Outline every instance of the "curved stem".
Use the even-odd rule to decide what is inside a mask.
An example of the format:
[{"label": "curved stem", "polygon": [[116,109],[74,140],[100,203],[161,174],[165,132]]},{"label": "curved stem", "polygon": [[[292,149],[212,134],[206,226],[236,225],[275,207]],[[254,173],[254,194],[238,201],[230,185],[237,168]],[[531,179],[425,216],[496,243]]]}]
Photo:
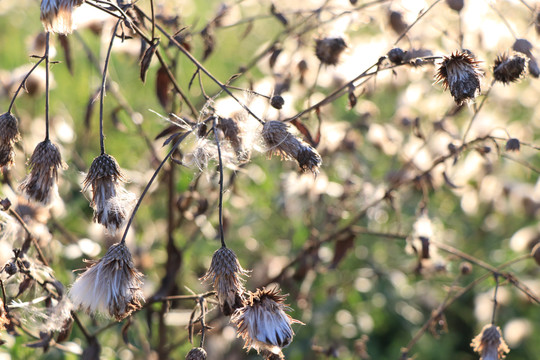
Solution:
[{"label": "curved stem", "polygon": [[224,239],[223,218],[223,178],[224,178],[222,157],[221,152],[217,130],[217,117],[214,117],[213,122],[213,129],[217,148],[218,152],[219,168],[220,177],[219,184],[219,227],[220,239],[222,247],[227,247]]},{"label": "curved stem", "polygon": [[25,76],[19,85],[10,103],[7,113],[11,113],[12,108],[17,97],[20,91],[25,85],[26,82],[29,77],[33,72],[45,59],[45,54],[29,71]]}]

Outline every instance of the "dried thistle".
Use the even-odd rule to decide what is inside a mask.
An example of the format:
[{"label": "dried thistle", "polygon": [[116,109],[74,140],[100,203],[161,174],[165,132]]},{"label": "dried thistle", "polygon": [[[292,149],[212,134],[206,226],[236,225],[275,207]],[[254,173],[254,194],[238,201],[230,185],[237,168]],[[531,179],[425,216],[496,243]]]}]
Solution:
[{"label": "dried thistle", "polygon": [[135,195],[125,190],[122,185],[126,180],[115,158],[107,154],[102,154],[94,159],[92,163],[89,171],[83,183],[83,191],[86,191],[91,185],[92,191],[92,198],[91,205],[94,210],[94,221],[101,224],[113,233],[120,229],[123,225],[133,206]]},{"label": "dried thistle", "polygon": [[0,115],[0,169],[6,168],[8,169],[14,162],[14,144],[20,140],[20,135],[18,127],[18,122],[14,115],[9,112]]},{"label": "dried thistle", "polygon": [[192,348],[187,354],[185,359],[188,360],[206,360],[207,358],[207,354],[204,348],[198,347],[196,348]]},{"label": "dried thistle", "polygon": [[264,125],[262,132],[262,136],[270,154],[277,154],[281,156],[281,158],[287,160],[293,158],[297,161],[300,167],[303,172],[311,171],[314,175],[318,174],[322,161],[321,157],[315,149],[289,132],[287,124],[279,121],[267,121]]},{"label": "dried thistle", "polygon": [[56,195],[58,190],[57,188],[58,170],[66,167],[61,158],[59,148],[49,140],[45,140],[37,145],[28,163],[30,173],[21,184],[20,188],[30,200],[46,205],[50,204]]},{"label": "dried thistle", "polygon": [[237,310],[231,318],[231,322],[235,324],[238,330],[238,337],[241,337],[245,342],[244,348],[253,348],[259,352],[266,350],[278,355],[283,348],[289,345],[293,339],[294,333],[291,327],[291,323],[301,323],[285,313],[291,309],[283,303],[287,295],[281,295],[278,289],[268,290],[264,288],[250,294],[245,306]]},{"label": "dried thistle", "polygon": [[236,115],[236,114],[230,118],[221,118],[218,126],[223,132],[224,136],[230,143],[236,155],[238,161],[242,163],[247,162],[250,157],[250,152],[244,144],[244,132],[243,128],[240,123],[242,119],[241,120],[241,115]]},{"label": "dried thistle", "polygon": [[526,60],[523,56],[516,54],[510,56],[507,54],[502,54],[497,57],[494,63],[493,70],[494,79],[504,84],[506,84],[517,81],[524,73],[526,68]]},{"label": "dried thistle", "polygon": [[480,78],[482,74],[478,67],[479,61],[475,60],[474,56],[470,52],[464,51],[460,52],[458,51],[449,56],[444,57],[443,62],[440,66],[436,75],[436,83],[442,82],[445,89],[450,89],[451,94],[458,105],[462,104],[469,99],[474,99],[480,90]]},{"label": "dried thistle", "polygon": [[316,39],[315,53],[317,57],[323,64],[330,65],[336,65],[339,61],[340,56],[343,51],[347,48],[347,45],[343,38],[339,37]]},{"label": "dried thistle", "polygon": [[142,307],[144,299],[141,289],[143,275],[135,267],[129,249],[121,242],[111,246],[103,258],[97,261],[88,261],[91,265],[85,272],[78,276],[69,293],[70,298],[76,308],[81,308],[90,313],[98,312],[109,315],[120,321]]},{"label": "dried thistle", "polygon": [[243,295],[245,291],[243,284],[243,277],[247,275],[248,271],[244,270],[241,266],[235,253],[231,250],[225,247],[220,247],[213,255],[210,267],[205,275],[200,280],[212,283],[217,295],[220,307],[225,316],[229,316],[237,309],[243,307]]},{"label": "dried thistle", "polygon": [[72,17],[73,10],[84,2],[84,0],[41,0],[41,13],[40,18],[46,32],[52,32],[62,34],[68,34],[72,32],[74,28]]},{"label": "dried thistle", "polygon": [[479,334],[472,341],[470,346],[481,355],[480,360],[495,360],[504,359],[510,350],[504,340],[499,327],[490,324],[485,326]]}]

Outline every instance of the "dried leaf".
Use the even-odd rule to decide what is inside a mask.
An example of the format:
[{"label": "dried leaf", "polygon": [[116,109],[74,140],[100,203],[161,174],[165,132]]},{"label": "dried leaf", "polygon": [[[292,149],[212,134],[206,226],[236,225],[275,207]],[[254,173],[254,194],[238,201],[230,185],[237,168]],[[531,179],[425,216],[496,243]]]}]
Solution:
[{"label": "dried leaf", "polygon": [[34,283],[34,281],[33,279],[29,277],[25,277],[25,279],[20,283],[18,292],[15,298],[19,297],[22,294]]},{"label": "dried leaf", "polygon": [[273,50],[271,55],[269,59],[269,65],[271,69],[274,67],[278,57],[281,53],[283,49],[279,46],[275,46]]},{"label": "dried leaf", "polygon": [[42,348],[45,353],[48,349],[50,345],[50,341],[52,340],[52,333],[48,332],[40,332],[40,340],[33,342],[25,344],[26,347],[35,348]]},{"label": "dried leaf", "polygon": [[350,233],[346,238],[336,241],[334,249],[334,255],[330,267],[332,269],[336,268],[346,255],[349,250],[353,248],[354,244],[355,235]]},{"label": "dried leaf", "polygon": [[348,90],[348,95],[349,105],[351,109],[354,108],[357,103],[357,98],[355,94],[354,95],[354,90],[355,90],[354,86],[350,86]]},{"label": "dried leaf", "polygon": [[62,328],[59,333],[56,340],[57,344],[67,340],[69,337],[71,333],[73,326],[73,317],[72,319],[71,317],[66,320],[62,326]]},{"label": "dried leaf", "polygon": [[253,21],[249,21],[247,26],[243,33],[242,32],[241,39],[245,39],[249,34],[252,30],[254,26],[254,22]]},{"label": "dried leaf", "polygon": [[141,66],[140,73],[140,77],[143,83],[146,81],[146,76],[152,59],[156,51],[159,44],[159,39],[154,39],[154,40],[150,47],[147,48],[142,57],[142,59],[140,65]]},{"label": "dried leaf", "polygon": [[450,187],[454,189],[456,189],[460,188],[460,187],[456,185],[451,181],[446,173],[447,172],[443,172],[443,177],[445,181],[446,184]]},{"label": "dried leaf", "polygon": [[201,35],[203,39],[204,45],[204,50],[202,60],[204,61],[210,56],[214,49],[215,45],[215,40],[214,36],[213,31],[214,26],[213,23],[210,23],[201,31]]},{"label": "dried leaf", "polygon": [[295,126],[304,137],[305,141],[307,141],[310,145],[315,146],[316,146],[315,142],[309,131],[305,125],[296,119],[295,119],[291,121],[291,124]]},{"label": "dried leaf", "polygon": [[169,95],[171,86],[171,81],[168,75],[166,68],[162,66],[157,70],[156,83],[156,94],[159,101],[163,108],[167,109],[170,103],[171,99]]},{"label": "dried leaf", "polygon": [[68,69],[68,70],[72,76],[73,74],[73,65],[71,53],[71,49],[68,37],[65,35],[60,35],[59,33],[58,38],[59,40],[64,52],[65,62]]},{"label": "dried leaf", "polygon": [[286,27],[288,25],[288,21],[282,13],[278,12],[274,4],[272,2],[270,10],[272,15],[284,26]]},{"label": "dried leaf", "polygon": [[85,113],[84,124],[87,131],[90,129],[91,121],[96,97],[99,95],[100,89],[98,89],[89,99],[87,105]]}]

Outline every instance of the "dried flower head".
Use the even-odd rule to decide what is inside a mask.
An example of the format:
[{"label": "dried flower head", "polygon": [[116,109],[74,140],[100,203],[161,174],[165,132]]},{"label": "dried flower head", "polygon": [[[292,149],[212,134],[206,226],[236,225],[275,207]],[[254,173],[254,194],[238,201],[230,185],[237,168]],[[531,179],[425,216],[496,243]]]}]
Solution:
[{"label": "dried flower head", "polygon": [[322,160],[318,152],[311,146],[298,138],[288,131],[288,124],[278,121],[267,121],[264,125],[262,132],[262,136],[270,154],[276,154],[280,155],[282,159],[289,159],[294,158],[298,163],[303,172],[311,171],[315,175],[319,173],[319,168],[322,164]]},{"label": "dried flower head", "polygon": [[232,147],[239,162],[243,163],[249,160],[250,156],[250,152],[244,144],[244,132],[242,127],[240,123],[241,119],[241,116],[233,116],[230,118],[220,118],[218,128],[222,130],[225,138],[229,141]]},{"label": "dried flower head", "polygon": [[20,140],[20,135],[18,127],[18,122],[14,115],[9,112],[0,115],[0,169],[5,168],[3,167],[9,168],[14,162],[14,144]]},{"label": "dried flower head", "polygon": [[135,195],[127,191],[121,184],[126,181],[118,164],[114,158],[106,153],[94,158],[89,171],[83,183],[83,191],[86,191],[91,185],[92,191],[92,198],[91,205],[94,210],[94,221],[100,223],[113,233],[120,229],[123,225],[133,206]]},{"label": "dried flower head", "polygon": [[81,5],[85,0],[41,0],[41,12],[40,19],[46,31],[62,34],[68,34],[72,32],[74,28],[73,24],[72,15],[74,8]]},{"label": "dried flower head", "polygon": [[464,0],[446,0],[447,5],[453,10],[459,13],[464,7]]},{"label": "dried flower head", "polygon": [[21,184],[20,188],[30,200],[47,205],[51,203],[57,193],[57,189],[58,169],[66,167],[62,160],[59,148],[49,140],[45,140],[37,145],[28,163],[30,173]]},{"label": "dried flower head", "polygon": [[192,348],[187,354],[185,359],[188,360],[206,360],[207,358],[207,354],[204,348],[198,347],[196,348]]},{"label": "dried flower head", "polygon": [[301,323],[285,313],[291,309],[283,303],[287,295],[281,295],[278,289],[268,290],[264,288],[250,294],[245,306],[237,310],[232,316],[231,321],[237,326],[238,332],[238,337],[242,337],[245,342],[244,348],[253,348],[258,351],[267,350],[275,354],[279,354],[283,348],[289,345],[293,339],[294,333],[291,327],[291,323]]},{"label": "dried flower head", "polygon": [[436,82],[442,82],[445,89],[450,89],[451,94],[458,105],[470,99],[474,99],[480,90],[480,78],[482,74],[478,67],[478,62],[470,52],[463,51],[454,53],[450,56],[445,56],[440,66],[436,75]]},{"label": "dried flower head", "polygon": [[70,298],[76,308],[82,308],[91,313],[98,312],[109,315],[120,321],[142,307],[144,299],[141,289],[143,275],[135,269],[131,254],[123,242],[111,246],[103,258],[98,261],[88,261],[91,265],[85,272],[78,276],[69,293]]},{"label": "dried flower head", "polygon": [[339,58],[341,54],[347,47],[347,45],[343,38],[339,37],[334,37],[330,38],[316,39],[315,53],[317,57],[323,64],[330,65],[335,65],[339,62]]},{"label": "dried flower head", "polygon": [[480,360],[495,360],[504,359],[509,351],[510,351],[502,336],[500,329],[494,325],[486,325],[479,334],[472,340],[471,345],[472,348],[481,355]]},{"label": "dried flower head", "polygon": [[235,310],[243,306],[243,295],[245,291],[243,284],[243,277],[247,275],[248,271],[244,270],[241,266],[235,253],[231,250],[225,247],[220,247],[213,255],[210,267],[205,275],[200,280],[212,283],[217,295],[221,310],[226,316],[230,316]]},{"label": "dried flower head", "polygon": [[526,60],[523,56],[516,54],[510,56],[507,54],[502,54],[497,57],[494,63],[493,70],[494,79],[504,84],[517,81],[524,73],[526,68]]},{"label": "dried flower head", "polygon": [[395,48],[391,49],[387,54],[388,60],[394,64],[400,64],[403,62],[405,55],[405,51],[404,51],[400,48]]}]

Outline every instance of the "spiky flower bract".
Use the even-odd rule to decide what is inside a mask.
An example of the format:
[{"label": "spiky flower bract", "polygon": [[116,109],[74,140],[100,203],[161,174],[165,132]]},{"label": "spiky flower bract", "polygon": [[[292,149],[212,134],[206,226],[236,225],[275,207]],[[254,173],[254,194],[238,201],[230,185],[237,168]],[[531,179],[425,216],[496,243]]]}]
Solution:
[{"label": "spiky flower bract", "polygon": [[122,184],[126,180],[120,169],[119,165],[113,157],[107,154],[102,154],[94,159],[87,175],[83,183],[83,191],[86,191],[90,186],[92,189],[92,198],[91,205],[94,210],[94,221],[101,224],[113,233],[120,229],[132,208],[135,199],[135,195],[125,190]]},{"label": "spiky flower bract", "polygon": [[479,334],[472,340],[471,347],[481,355],[480,360],[497,360],[504,359],[509,351],[510,351],[506,343],[503,338],[499,327],[490,324],[485,326]]},{"label": "spiky flower bract", "polygon": [[449,89],[453,97],[456,104],[460,105],[467,101],[475,98],[480,89],[480,78],[483,74],[479,69],[478,62],[470,52],[464,51],[457,51],[451,55],[444,57],[436,75],[436,83],[442,82],[445,89]]},{"label": "spiky flower bract", "polygon": [[20,135],[18,127],[18,122],[14,115],[9,112],[0,115],[0,170],[4,169],[4,167],[8,169],[14,162],[14,144],[20,140]]},{"label": "spiky flower bract", "polygon": [[525,72],[526,66],[526,60],[523,56],[516,54],[510,56],[507,54],[502,54],[497,57],[494,63],[493,70],[494,79],[504,84],[506,84],[517,81]]},{"label": "spiky flower bract", "polygon": [[262,132],[262,136],[270,154],[278,154],[284,159],[289,159],[294,158],[298,163],[303,172],[311,171],[315,175],[319,173],[319,168],[322,164],[322,160],[318,152],[311,146],[298,138],[288,131],[288,124],[278,121],[267,121],[264,125]]},{"label": "spiky flower bract", "polygon": [[46,32],[52,32],[67,35],[73,31],[74,27],[72,16],[73,10],[84,2],[84,0],[41,0],[41,13],[40,18]]},{"label": "spiky flower bract", "polygon": [[221,310],[226,316],[230,316],[236,309],[240,308],[244,305],[242,297],[245,291],[243,283],[243,277],[247,275],[248,271],[244,270],[241,266],[235,253],[227,247],[220,247],[213,255],[210,267],[205,275],[200,279],[206,282],[211,282],[215,291],[216,291]]},{"label": "spiky flower bract", "polygon": [[97,313],[108,314],[119,321],[130,315],[134,311],[141,309],[144,298],[141,289],[143,275],[135,269],[131,254],[125,244],[121,242],[111,246],[103,258],[98,261],[88,261],[92,265],[79,275],[69,292],[69,296],[75,307],[80,307],[90,313]]},{"label": "spiky flower bract", "polygon": [[245,306],[237,310],[232,317],[230,321],[236,325],[238,332],[238,337],[240,337],[245,341],[244,348],[252,348],[258,351],[262,351],[266,350],[278,355],[283,348],[289,345],[293,339],[294,333],[291,327],[291,323],[301,323],[285,313],[291,309],[283,303],[287,295],[281,295],[278,288],[269,290],[264,288],[253,293],[249,292],[249,297],[246,302]]},{"label": "spiky flower bract", "polygon": [[44,205],[49,205],[57,194],[57,188],[58,170],[65,167],[58,147],[49,140],[45,140],[37,145],[28,163],[30,169],[30,173],[21,184],[20,188],[30,200],[40,203]]}]

